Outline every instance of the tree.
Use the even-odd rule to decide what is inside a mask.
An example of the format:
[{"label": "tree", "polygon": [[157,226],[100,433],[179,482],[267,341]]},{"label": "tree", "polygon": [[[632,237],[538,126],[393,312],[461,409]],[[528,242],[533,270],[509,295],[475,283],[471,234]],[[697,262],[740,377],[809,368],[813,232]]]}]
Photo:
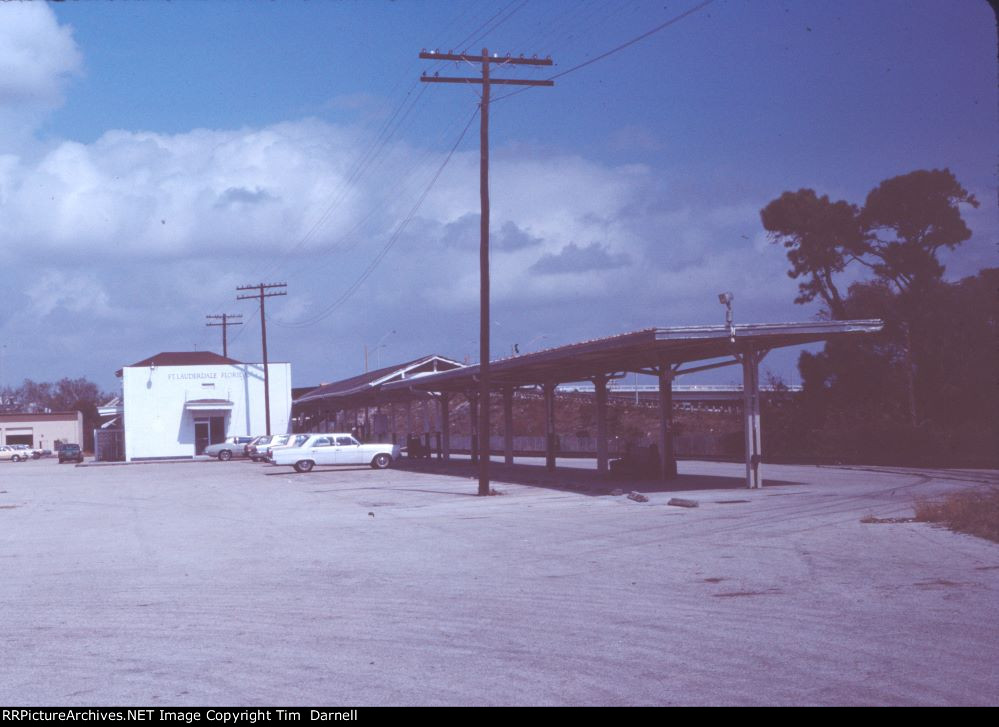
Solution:
[{"label": "tree", "polygon": [[944,267],[936,256],[942,248],[952,249],[970,238],[971,233],[961,217],[960,204],[978,206],[978,200],[960,185],[949,169],[915,171],[883,181],[868,194],[863,209],[844,201],[831,202],[827,196],[820,197],[811,189],[785,192],[761,210],[761,220],[772,241],[784,244],[791,267],[788,274],[791,278],[807,277],[800,285],[796,304],[808,303],[818,297],[824,301],[832,318],[843,318],[843,298],[834,279],[853,261],[870,268],[876,278],[892,284],[901,292],[920,290],[942,278]]},{"label": "tree", "polygon": [[941,248],[952,249],[970,238],[971,232],[962,218],[959,205],[967,204],[977,208],[979,204],[976,198],[960,185],[950,170],[919,170],[883,181],[868,194],[858,220],[865,233],[864,252],[874,272],[879,278],[891,282],[902,292],[925,288],[929,284],[942,278],[944,267],[936,257]]},{"label": "tree", "polygon": [[[992,269],[956,283],[946,283],[939,252],[957,247],[972,236],[962,217],[962,205],[978,206],[978,200],[960,185],[950,170],[919,170],[883,181],[868,194],[862,209],[843,201],[833,202],[809,189],[784,193],[761,210],[761,220],[772,241],[786,246],[791,278],[802,277],[797,304],[820,298],[831,318],[882,318],[886,326],[880,337],[828,341],[821,353],[803,353],[798,361],[804,388],[788,429],[805,449],[821,456],[871,461],[962,457],[992,462],[996,461],[994,412],[999,404],[995,383],[996,297],[999,273]],[[851,284],[844,296],[840,274],[853,262],[870,270],[870,279]]]},{"label": "tree", "polygon": [[788,250],[787,257],[791,264],[790,277],[796,279],[804,276],[808,279],[799,284],[799,295],[794,301],[800,305],[819,297],[825,302],[833,318],[842,318],[843,300],[834,280],[834,275],[842,272],[848,263],[862,250],[863,240],[856,207],[844,201],[831,202],[827,196],[818,197],[813,189],[801,189],[796,192],[786,192],[768,204],[761,212],[761,220],[772,241],[782,243]]}]

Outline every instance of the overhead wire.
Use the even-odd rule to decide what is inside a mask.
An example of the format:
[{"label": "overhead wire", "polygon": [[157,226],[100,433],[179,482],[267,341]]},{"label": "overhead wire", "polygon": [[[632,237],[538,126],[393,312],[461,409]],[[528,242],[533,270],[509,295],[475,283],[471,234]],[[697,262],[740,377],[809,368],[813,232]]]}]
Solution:
[{"label": "overhead wire", "polygon": [[[480,24],[457,44],[458,47],[475,42],[492,32],[527,5],[528,0],[513,0]],[[324,213],[310,229],[306,236],[290,249],[285,257],[299,250],[320,225],[326,221],[336,205],[340,203],[344,194],[333,202]],[[386,135],[377,148],[370,156],[371,161],[378,155],[392,137],[415,106],[426,87],[424,86],[417,98],[410,106],[390,133]],[[354,232],[379,211],[379,207],[373,207],[366,216],[356,223],[350,232]],[[367,168],[348,178],[345,184],[354,184]],[[298,326],[298,323],[281,322],[275,318],[277,325],[290,326]],[[348,244],[347,249],[354,247],[359,243],[360,237],[353,237],[353,244]],[[417,204],[417,209],[429,191],[429,187],[420,198]],[[441,167],[435,175],[431,186],[436,180],[442,170]],[[352,286],[347,293],[348,298],[356,288]],[[384,255],[380,253],[376,260],[380,262]],[[365,158],[361,163],[368,163],[369,159]],[[409,218],[403,221],[403,226],[408,222]],[[462,138],[468,126],[461,134]],[[364,277],[371,273],[365,272]],[[450,152],[447,159],[451,157]]]},{"label": "overhead wire", "polygon": [[[711,4],[715,0],[703,0],[701,3],[675,16],[647,31],[597,56],[550,76],[546,80],[554,80],[593,64],[627,48],[644,39],[684,19]],[[529,85],[514,91],[494,97],[490,103],[494,103],[518,94],[530,89]]]},{"label": "overhead wire", "polygon": [[[407,93],[405,98],[382,128],[379,133],[359,158],[346,178],[342,180],[332,200],[322,213],[299,240],[282,254],[285,259],[302,249],[334,212],[354,191],[354,186],[378,157],[415,107],[426,90],[424,86],[419,92],[412,102],[407,105],[412,88]],[[265,276],[277,268],[281,263],[273,259],[261,274]]]},{"label": "overhead wire", "polygon": [[[376,162],[382,152],[401,127],[420,100],[426,90],[426,85],[414,81],[403,100],[396,108],[365,152],[361,155],[348,176],[342,181],[331,202],[301,238],[280,256],[286,261],[292,255],[301,250],[340,205],[342,205],[352,192],[355,184]],[[473,42],[494,30],[509,19],[526,5],[529,0],[520,0],[519,5],[510,10],[519,0],[512,0],[506,5],[464,37],[457,45]],[[262,277],[270,274],[283,263],[274,257],[261,272]],[[406,107],[406,102],[417,84],[422,86],[414,101]],[[405,107],[405,112],[399,115]]]},{"label": "overhead wire", "polygon": [[[384,207],[389,197],[393,200],[407,195],[407,190],[401,189],[412,180],[416,180],[424,170],[430,168],[426,164],[435,153],[433,147],[428,147],[421,155],[418,161],[412,165],[412,171],[406,175],[403,181],[397,181],[395,186],[385,189],[382,199],[377,203],[371,205],[370,209],[347,230],[334,241],[329,243],[327,247],[334,248],[340,253],[350,252],[359,245],[363,238],[357,233],[373,218],[380,213],[385,213]],[[313,273],[320,271],[332,265],[341,264],[342,258],[330,255],[310,259],[309,271]],[[445,129],[444,134],[450,138],[452,129],[456,126],[458,122],[453,121]]]},{"label": "overhead wire", "polygon": [[347,301],[360,286],[368,279],[375,269],[396,243],[406,227],[416,214],[435,185],[463,139],[480,109],[476,107],[454,144],[419,198],[376,256],[357,279],[351,284],[345,292],[319,313],[307,320],[294,322],[282,322],[277,325],[294,328],[311,326],[326,318]]},{"label": "overhead wire", "polygon": [[[411,103],[407,103],[414,89],[414,83],[370,144],[358,159],[349,175],[343,180],[334,198],[303,236],[283,256],[286,260],[308,242],[349,194],[359,179],[367,173],[424,95],[425,86]],[[434,186],[465,135],[478,110],[477,107],[443,162],[408,214],[397,227],[387,242],[372,261],[344,293],[319,313],[304,321],[284,322],[274,319],[277,325],[288,327],[301,327],[310,326],[324,319],[349,299],[371,274],[395,244]],[[593,64],[627,48],[697,12],[714,1],[705,0],[699,4],[632,38],[592,58],[550,76],[548,80],[555,80]],[[455,46],[465,48],[489,35],[526,5],[528,0],[512,0],[469,33]],[[591,5],[588,13],[577,26],[586,26],[604,6]],[[355,231],[380,209],[375,207],[350,230]],[[497,96],[492,99],[494,103],[529,89],[525,87],[515,91]],[[234,340],[246,329],[240,329]],[[356,237],[351,247],[359,244]]]},{"label": "overhead wire", "polygon": [[[426,86],[414,80],[375,136],[356,159],[349,173],[334,190],[329,203],[301,237],[277,258],[270,258],[264,266],[256,271],[262,276],[282,267],[313,238],[336,210],[349,196],[358,181],[375,168],[383,152],[423,97]],[[465,35],[460,42],[451,46],[456,47],[471,43],[491,32],[504,23],[527,4],[527,0],[512,0]],[[452,27],[458,27],[468,13],[469,4],[445,26],[445,32]],[[434,153],[429,148],[415,166],[421,169],[425,160]],[[380,210],[377,206],[353,229],[355,230]],[[235,341],[247,330],[248,326],[241,326],[230,340]],[[417,85],[422,85],[421,89],[407,106]],[[394,94],[401,84],[403,76],[389,94]],[[430,186],[435,182],[443,168],[438,170]],[[429,191],[429,187],[419,201],[418,206]],[[351,248],[359,243],[355,238]],[[450,159],[450,153],[444,163]],[[411,174],[402,176],[409,178]]]}]

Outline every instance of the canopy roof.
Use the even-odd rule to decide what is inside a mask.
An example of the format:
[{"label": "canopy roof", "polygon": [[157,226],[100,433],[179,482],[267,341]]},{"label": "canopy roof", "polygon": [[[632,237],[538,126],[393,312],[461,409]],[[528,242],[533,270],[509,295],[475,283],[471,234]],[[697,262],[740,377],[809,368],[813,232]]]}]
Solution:
[{"label": "canopy roof", "polygon": [[[629,371],[651,371],[665,364],[675,367],[677,374],[736,363],[735,356],[750,351],[768,351],[776,348],[806,344],[851,335],[877,333],[883,329],[883,321],[876,319],[791,323],[740,324],[734,326],[734,335],[726,325],[692,326],[646,329],[497,360],[490,363],[490,385],[532,385],[586,380],[598,375]],[[480,366],[473,365],[433,375],[405,384],[412,388],[425,391],[464,391],[476,387]],[[732,359],[703,365],[683,366],[724,358]],[[383,387],[387,393],[402,385],[391,383]]]},{"label": "canopy roof", "polygon": [[[638,371],[652,372],[662,365],[669,365],[679,374],[737,363],[737,356],[748,351],[764,352],[776,348],[806,344],[851,335],[878,333],[884,324],[878,319],[859,320],[791,323],[741,324],[734,326],[734,333],[725,325],[651,328],[492,361],[490,365],[491,386],[525,386],[583,381],[599,375]],[[438,355],[430,355],[405,363],[387,367],[319,387],[296,399],[295,405],[330,405],[335,408],[345,408],[425,396],[435,392],[466,392],[478,386],[479,365],[466,366]]]}]

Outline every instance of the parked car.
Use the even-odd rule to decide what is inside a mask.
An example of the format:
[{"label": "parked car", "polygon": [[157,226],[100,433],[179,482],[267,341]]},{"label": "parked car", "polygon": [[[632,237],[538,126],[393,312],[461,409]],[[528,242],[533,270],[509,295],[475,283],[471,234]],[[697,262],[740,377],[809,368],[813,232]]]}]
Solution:
[{"label": "parked car", "polygon": [[282,435],[274,439],[271,444],[266,447],[266,461],[272,461],[272,455],[275,450],[294,447],[300,447],[306,442],[311,435],[309,434],[296,434],[292,435]]},{"label": "parked car", "polygon": [[58,462],[61,464],[67,461],[74,461],[79,463],[83,463],[84,459],[83,453],[81,447],[77,444],[63,444],[58,451]]},{"label": "parked car", "polygon": [[15,444],[11,445],[7,445],[19,451],[24,459],[39,459],[42,455],[42,450],[34,448],[26,444]]},{"label": "parked car", "polygon": [[242,437],[237,436],[229,438],[223,442],[218,443],[207,446],[202,454],[212,457],[216,457],[221,461],[228,461],[235,457],[243,457],[247,456],[245,448],[255,438],[246,436]]},{"label": "parked car", "polygon": [[367,464],[376,469],[385,469],[399,456],[400,446],[390,444],[362,444],[350,434],[342,433],[332,434],[313,434],[299,447],[287,447],[274,449],[271,460],[274,465],[293,466],[295,470],[302,473],[311,471],[315,465],[352,465]]},{"label": "parked car", "polygon": [[0,460],[5,460],[15,462],[19,462],[27,459],[30,455],[24,455],[21,450],[16,449],[10,445],[0,445]]},{"label": "parked car", "polygon": [[276,435],[262,435],[255,438],[245,446],[244,450],[247,457],[249,457],[255,462],[262,461],[265,457],[267,444],[268,446]]}]

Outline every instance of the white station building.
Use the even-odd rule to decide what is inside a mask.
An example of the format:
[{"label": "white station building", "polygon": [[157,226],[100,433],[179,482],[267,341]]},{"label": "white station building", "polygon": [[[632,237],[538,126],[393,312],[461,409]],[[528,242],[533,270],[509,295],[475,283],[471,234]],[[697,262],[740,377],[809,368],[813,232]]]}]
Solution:
[{"label": "white station building", "polygon": [[[252,436],[267,433],[264,364],[245,363],[205,351],[189,352],[163,352],[121,369],[116,374],[122,381],[122,395],[119,401],[100,408],[101,416],[116,416],[123,443],[123,454],[126,461],[171,458],[189,458],[202,453],[207,446],[234,436]],[[270,424],[271,433],[289,432],[292,399],[290,363],[268,363]]]}]

